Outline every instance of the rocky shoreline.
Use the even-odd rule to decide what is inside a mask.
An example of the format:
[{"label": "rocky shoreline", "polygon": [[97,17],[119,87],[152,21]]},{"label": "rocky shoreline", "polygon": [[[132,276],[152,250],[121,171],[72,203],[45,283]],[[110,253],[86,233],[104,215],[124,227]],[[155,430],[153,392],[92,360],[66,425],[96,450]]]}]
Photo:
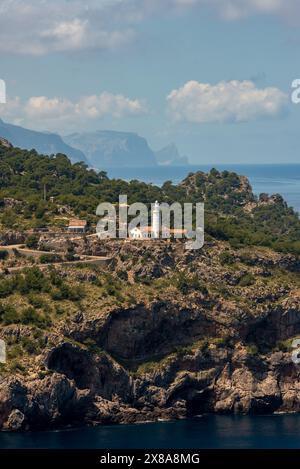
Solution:
[{"label": "rocky shoreline", "polygon": [[[0,337],[7,345],[7,362],[0,365],[0,430],[21,431],[52,429],[78,425],[122,424],[187,418],[206,413],[233,414],[265,414],[300,411],[300,367],[292,361],[293,341],[300,336],[300,224],[298,215],[288,206],[280,195],[255,197],[247,178],[227,171],[221,172],[213,169],[208,173],[192,173],[176,187],[167,181],[160,189],[147,185],[147,197],[170,201],[204,201],[206,205],[205,246],[199,250],[187,251],[183,240],[99,240],[96,236],[83,234],[71,238],[58,228],[52,233],[21,230],[21,226],[37,222],[36,214],[32,217],[26,197],[19,201],[13,198],[15,179],[7,181],[9,187],[3,200],[2,222],[13,226],[16,218],[20,221],[13,229],[1,230],[1,244],[28,243],[38,252],[59,253],[73,260],[82,256],[106,256],[109,264],[98,265],[57,262],[50,255],[29,259],[16,249],[1,252],[0,305]],[[32,157],[32,167],[46,164],[53,183],[69,184],[72,207],[58,200],[38,211],[47,225],[74,215],[84,207],[93,206],[108,193],[118,198],[120,188],[106,178],[79,167],[72,167],[65,157],[48,160],[35,154],[18,151],[17,166],[12,158],[14,149],[7,150],[0,147],[19,182],[23,184],[24,172],[19,170]],[[134,200],[146,190],[144,185],[123,182]],[[61,169],[58,163],[65,169],[60,179],[56,175]],[[87,177],[82,188],[80,183],[83,173]],[[79,186],[83,189],[82,196],[76,195]],[[69,174],[77,175],[76,184]],[[32,196],[40,197],[40,192],[32,192]],[[31,181],[32,172],[25,174]]]},{"label": "rocky shoreline", "polygon": [[[137,271],[140,278],[164,279],[175,266],[191,275],[195,273],[202,281],[186,292],[184,284],[176,293],[166,285],[153,299],[101,309],[79,311],[66,321],[61,321],[46,334],[44,350],[31,361],[28,372],[5,374],[0,379],[0,426],[2,430],[17,431],[59,428],[72,425],[127,424],[152,421],[182,419],[205,413],[240,414],[259,414],[300,411],[300,368],[292,362],[292,349],[289,341],[300,333],[300,292],[292,282],[284,284],[280,276],[282,271],[298,276],[299,262],[297,257],[264,250],[248,252],[247,266],[240,261],[245,252],[231,252],[236,256],[235,267],[221,264],[219,259],[225,245],[218,242],[207,244],[204,250],[188,254],[181,243],[173,244],[159,242],[154,246],[142,247],[139,243],[124,244],[112,242],[108,249],[114,260],[108,269],[113,272],[126,272],[134,289]],[[9,325],[1,329],[1,337],[6,339],[30,334],[29,325]],[[92,281],[94,272],[75,270],[60,274],[77,276],[82,281]],[[253,275],[254,281],[245,286],[240,285],[245,273]],[[141,261],[145,256],[148,260],[146,265]],[[215,290],[219,282],[223,290]],[[97,250],[92,244],[90,250]]]}]

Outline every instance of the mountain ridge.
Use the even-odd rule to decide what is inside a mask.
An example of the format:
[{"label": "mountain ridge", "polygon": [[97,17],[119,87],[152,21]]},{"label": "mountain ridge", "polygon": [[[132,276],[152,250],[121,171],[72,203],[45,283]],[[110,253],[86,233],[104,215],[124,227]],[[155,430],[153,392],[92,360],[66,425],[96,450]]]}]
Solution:
[{"label": "mountain ridge", "polygon": [[173,142],[168,145],[164,147],[159,150],[154,152],[157,161],[159,165],[166,166],[182,166],[189,165],[189,161],[187,157],[185,156],[181,156],[179,153],[177,146]]},{"label": "mountain ridge", "polygon": [[28,150],[34,149],[39,153],[48,155],[60,153],[66,154],[73,162],[78,162],[82,161],[88,164],[88,162],[84,154],[79,150],[71,147],[63,140],[61,136],[55,133],[49,133],[32,130],[13,124],[7,123],[0,119],[0,136],[6,139],[14,146]]},{"label": "mountain ridge", "polygon": [[67,155],[73,163],[82,161],[89,166],[94,167],[98,169],[116,167],[155,167],[159,165],[169,166],[180,165],[188,165],[188,159],[185,157],[181,157],[175,144],[172,143],[157,151],[153,151],[150,147],[146,139],[135,132],[131,132],[108,130],[99,130],[92,132],[75,132],[65,137],[53,132],[43,132],[25,128],[19,125],[7,123],[0,119],[0,136],[10,142],[13,146],[28,150],[35,149],[38,153],[48,155],[60,153]]},{"label": "mountain ridge", "polygon": [[107,130],[100,130],[93,132],[74,133],[63,138],[70,145],[83,151],[93,167],[113,167],[124,166],[143,167],[156,166],[157,164],[154,153],[149,146],[147,140],[136,133]]}]

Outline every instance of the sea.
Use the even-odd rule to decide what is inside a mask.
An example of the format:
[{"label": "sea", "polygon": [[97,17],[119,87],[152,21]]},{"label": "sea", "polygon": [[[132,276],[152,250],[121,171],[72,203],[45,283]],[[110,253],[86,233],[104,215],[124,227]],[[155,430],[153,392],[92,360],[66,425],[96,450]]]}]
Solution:
[{"label": "sea", "polygon": [[[0,433],[0,449],[33,448],[74,449],[72,448],[125,449],[139,448],[144,449],[152,448],[163,449],[167,448],[230,449],[291,449],[300,448],[300,414],[279,414],[267,416],[246,416],[204,415],[197,418],[171,422],[162,422],[133,425],[109,426],[101,426],[90,428],[81,428],[57,431],[18,433]],[[220,165],[212,165],[221,170],[229,170],[248,177],[255,193],[281,194],[290,206],[300,213],[300,164],[256,165]],[[130,180],[136,179],[157,185],[162,185],[164,181],[171,180],[175,184],[181,181],[191,172],[200,171],[210,171],[212,164],[180,167],[134,168],[127,169],[117,168],[108,170],[108,175],[113,178],[119,178]]]},{"label": "sea", "polygon": [[95,427],[71,429],[62,431],[22,433],[0,433],[0,449],[116,449],[179,449],[300,449],[300,415],[290,414],[288,415],[254,416],[205,415],[198,418],[169,422],[150,423],[131,425],[101,426]]},{"label": "sea", "polygon": [[206,165],[172,166],[174,167],[163,166],[147,168],[113,168],[107,170],[109,177],[127,180],[138,180],[160,186],[166,181],[171,181],[176,184],[183,180],[189,173],[199,171],[207,172],[214,167],[219,170],[224,170],[233,171],[241,175],[247,176],[249,179],[255,194],[265,193],[272,194],[278,193],[282,195],[290,206],[300,213],[300,164],[278,164],[270,165],[258,164],[254,165],[248,164],[220,164],[218,165]]}]

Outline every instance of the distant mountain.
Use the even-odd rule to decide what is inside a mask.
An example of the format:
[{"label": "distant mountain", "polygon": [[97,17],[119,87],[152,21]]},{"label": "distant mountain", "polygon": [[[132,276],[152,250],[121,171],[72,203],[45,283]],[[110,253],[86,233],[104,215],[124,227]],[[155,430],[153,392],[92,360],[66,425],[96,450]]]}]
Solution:
[{"label": "distant mountain", "polygon": [[135,133],[112,131],[94,131],[96,132],[79,133],[75,133],[68,136],[64,137],[65,142],[74,147],[80,150],[85,154],[92,166],[96,168],[123,167],[149,167],[157,165],[156,159],[154,153],[150,148],[146,140]]},{"label": "distant mountain", "polygon": [[175,144],[173,143],[172,143],[158,151],[155,152],[155,156],[158,164],[167,166],[171,165],[180,166],[184,166],[189,164],[189,159],[185,156],[180,156],[179,152]]},{"label": "distant mountain", "polygon": [[60,136],[53,133],[39,132],[32,130],[26,129],[22,127],[6,123],[0,119],[0,137],[7,139],[14,146],[29,150],[34,149],[41,154],[49,155],[59,153],[66,154],[72,162],[78,162],[82,161],[88,164],[88,162],[83,152],[66,144]]},{"label": "distant mountain", "polygon": [[59,153],[66,154],[73,163],[82,161],[89,165],[98,169],[114,167],[151,167],[159,165],[181,165],[183,166],[189,164],[188,159],[180,155],[175,144],[171,144],[156,152],[150,148],[146,139],[135,133],[105,130],[101,131],[76,133],[63,137],[54,133],[41,132],[27,129],[22,127],[7,123],[0,119],[0,138],[6,139],[14,146],[28,150],[35,149],[38,153],[48,155]]}]

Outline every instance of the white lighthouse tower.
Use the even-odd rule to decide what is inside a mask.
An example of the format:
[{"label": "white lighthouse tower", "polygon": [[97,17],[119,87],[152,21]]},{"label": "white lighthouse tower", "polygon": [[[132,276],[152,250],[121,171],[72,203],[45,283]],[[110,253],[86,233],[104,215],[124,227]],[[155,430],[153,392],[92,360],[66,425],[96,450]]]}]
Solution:
[{"label": "white lighthouse tower", "polygon": [[160,206],[158,202],[159,201],[156,201],[153,208],[152,213],[152,237],[156,239],[159,238],[160,234]]},{"label": "white lighthouse tower", "polygon": [[6,345],[4,341],[2,340],[0,340],[0,363],[5,364],[6,362]]}]

